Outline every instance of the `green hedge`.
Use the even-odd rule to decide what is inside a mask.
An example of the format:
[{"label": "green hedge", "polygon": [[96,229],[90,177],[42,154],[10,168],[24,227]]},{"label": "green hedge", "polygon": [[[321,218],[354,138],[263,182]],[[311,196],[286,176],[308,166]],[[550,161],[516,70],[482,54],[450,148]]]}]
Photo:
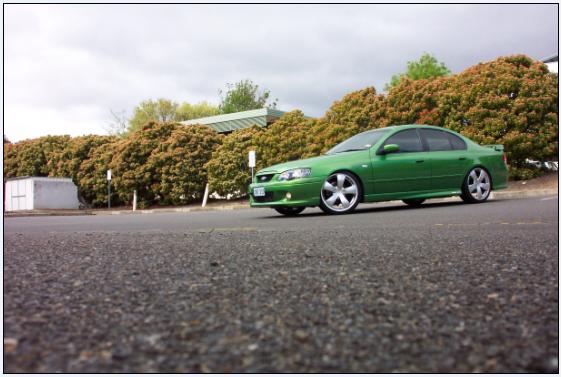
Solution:
[{"label": "green hedge", "polygon": [[156,204],[186,204],[201,199],[207,180],[212,190],[222,196],[243,197],[250,179],[247,158],[248,150],[257,150],[257,169],[274,164],[318,155],[356,133],[395,124],[430,124],[452,129],[482,144],[504,144],[513,178],[527,178],[535,174],[525,166],[525,158],[537,160],[558,159],[558,76],[549,72],[544,64],[522,55],[501,58],[474,66],[456,75],[426,80],[403,79],[385,95],[379,94],[371,87],[350,93],[332,104],[323,117],[316,119],[306,117],[300,110],[289,112],[265,129],[257,127],[240,130],[224,136],[204,126],[185,126],[174,123],[149,123],[126,138],[92,135],[73,138],[69,136],[47,136],[12,144],[4,144],[4,177],[29,176],[67,176],[73,178],[82,196],[94,205],[105,205],[107,198],[106,169],[113,170],[113,204],[127,204],[131,202],[133,190],[137,190],[141,206]]}]

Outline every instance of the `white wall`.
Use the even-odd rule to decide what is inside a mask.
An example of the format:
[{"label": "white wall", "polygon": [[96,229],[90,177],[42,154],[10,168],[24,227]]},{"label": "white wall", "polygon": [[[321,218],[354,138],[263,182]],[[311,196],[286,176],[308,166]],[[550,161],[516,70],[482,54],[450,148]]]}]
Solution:
[{"label": "white wall", "polygon": [[79,203],[77,193],[77,188],[70,178],[29,177],[25,178],[6,181],[5,204],[5,211],[12,211],[40,209],[79,209]]},{"label": "white wall", "polygon": [[79,209],[79,204],[76,186],[71,179],[45,178],[33,178],[34,182],[34,187],[33,191],[34,195],[34,209]]},{"label": "white wall", "polygon": [[31,210],[33,209],[33,183],[32,178],[24,178],[26,179],[11,180],[6,182],[5,205],[6,211]]},{"label": "white wall", "polygon": [[546,63],[550,72],[557,73],[558,73],[558,62],[556,61],[557,62]]}]

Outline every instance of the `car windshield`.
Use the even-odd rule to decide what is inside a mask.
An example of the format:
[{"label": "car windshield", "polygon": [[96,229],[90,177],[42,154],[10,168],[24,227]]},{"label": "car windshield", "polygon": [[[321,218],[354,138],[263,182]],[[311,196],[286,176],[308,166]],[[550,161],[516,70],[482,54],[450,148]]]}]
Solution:
[{"label": "car windshield", "polygon": [[358,134],[342,142],[325,153],[328,154],[332,154],[353,151],[366,150],[379,141],[384,134],[387,133],[388,129],[379,129],[377,130],[369,131]]}]

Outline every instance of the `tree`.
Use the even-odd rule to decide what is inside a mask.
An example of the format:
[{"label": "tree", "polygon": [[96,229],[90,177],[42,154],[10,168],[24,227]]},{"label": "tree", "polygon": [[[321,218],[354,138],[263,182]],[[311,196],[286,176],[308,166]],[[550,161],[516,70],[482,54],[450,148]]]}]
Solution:
[{"label": "tree", "polygon": [[404,73],[392,76],[390,83],[386,84],[385,89],[387,91],[396,86],[401,80],[401,78],[406,77],[414,80],[427,79],[451,75],[451,71],[447,68],[443,62],[439,63],[435,57],[425,52],[418,61],[409,61],[407,64],[407,71]]},{"label": "tree", "polygon": [[11,141],[6,137],[8,136],[4,135],[4,140],[3,144],[11,144]]},{"label": "tree", "polygon": [[220,114],[220,109],[216,106],[204,101],[196,104],[191,104],[187,102],[184,102],[176,109],[175,120],[179,122],[194,119],[216,115]]},{"label": "tree", "polygon": [[133,111],[133,115],[129,120],[129,126],[127,130],[127,134],[136,131],[149,122],[167,122],[175,120],[176,112],[179,104],[167,99],[162,98],[155,100],[147,100],[140,103]]},{"label": "tree", "polygon": [[226,114],[231,113],[262,108],[266,107],[275,109],[277,105],[277,99],[270,103],[267,102],[270,97],[270,90],[259,91],[259,87],[250,80],[246,79],[233,84],[227,83],[227,89],[224,97],[222,90],[219,91],[221,102],[219,109],[222,114]]},{"label": "tree", "polygon": [[111,119],[108,123],[105,128],[107,132],[111,135],[122,136],[126,134],[128,129],[128,124],[129,122],[127,118],[127,114],[125,110],[118,112],[110,109]]}]

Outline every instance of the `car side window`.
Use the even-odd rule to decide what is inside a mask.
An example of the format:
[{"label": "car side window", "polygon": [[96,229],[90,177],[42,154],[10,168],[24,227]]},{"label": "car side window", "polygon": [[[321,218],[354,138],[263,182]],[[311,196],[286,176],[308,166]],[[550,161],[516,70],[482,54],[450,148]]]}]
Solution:
[{"label": "car side window", "polygon": [[429,151],[448,151],[453,149],[450,140],[447,133],[439,130],[421,129],[421,133],[427,144]]},{"label": "car side window", "polygon": [[399,146],[399,153],[418,152],[423,152],[423,146],[417,131],[416,129],[408,129],[410,130],[401,131],[393,135],[387,139],[384,145],[395,144]]},{"label": "car side window", "polygon": [[467,148],[467,146],[464,140],[457,136],[451,133],[448,133],[448,136],[450,140],[452,147],[455,150],[466,150]]}]

